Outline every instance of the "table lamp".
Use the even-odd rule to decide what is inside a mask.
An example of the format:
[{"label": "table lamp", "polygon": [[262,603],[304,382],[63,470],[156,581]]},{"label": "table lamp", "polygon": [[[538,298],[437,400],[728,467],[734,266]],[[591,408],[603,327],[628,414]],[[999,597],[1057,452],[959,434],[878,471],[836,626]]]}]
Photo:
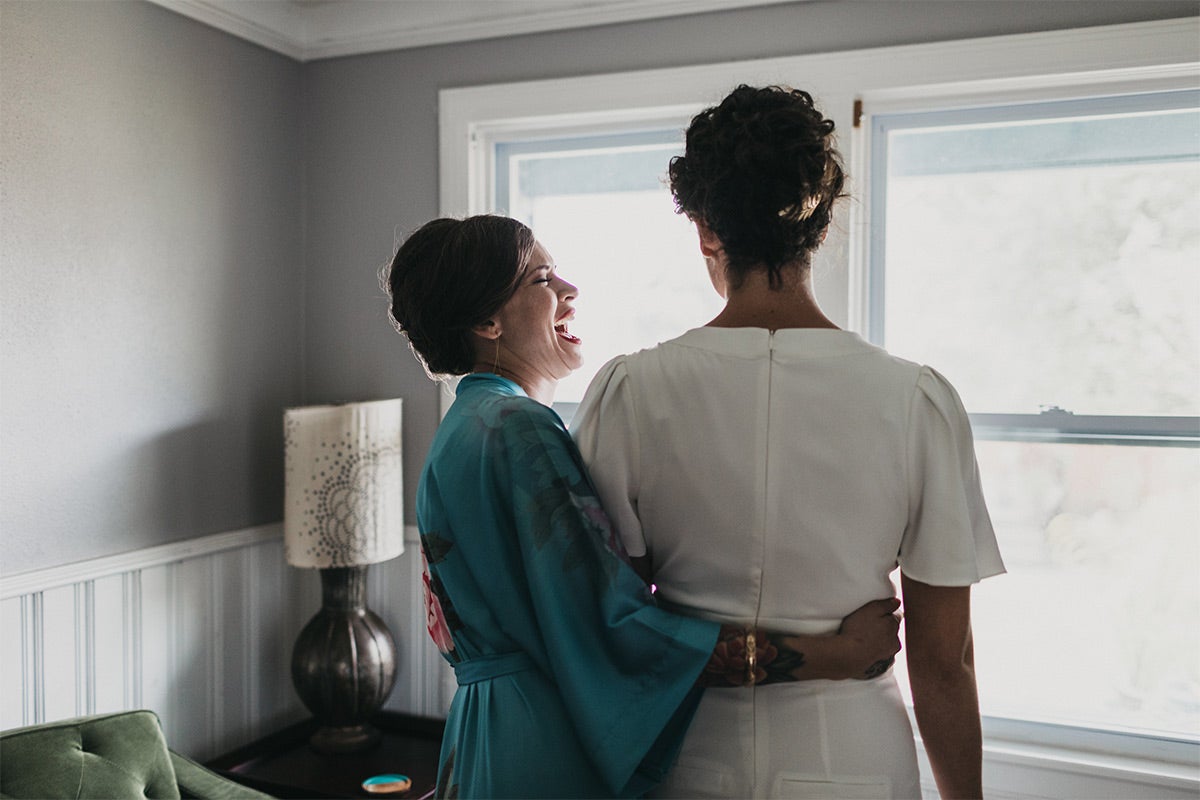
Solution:
[{"label": "table lamp", "polygon": [[292,677],[298,695],[320,724],[309,743],[319,751],[329,753],[358,752],[375,744],[381,736],[367,721],[382,705],[395,685],[397,653],[394,638],[382,620],[366,606],[367,566],[399,556],[404,550],[401,445],[401,399],[289,409],[284,414],[285,462],[284,540],[286,561],[295,567],[320,569],[322,607],[300,632],[293,651]]}]

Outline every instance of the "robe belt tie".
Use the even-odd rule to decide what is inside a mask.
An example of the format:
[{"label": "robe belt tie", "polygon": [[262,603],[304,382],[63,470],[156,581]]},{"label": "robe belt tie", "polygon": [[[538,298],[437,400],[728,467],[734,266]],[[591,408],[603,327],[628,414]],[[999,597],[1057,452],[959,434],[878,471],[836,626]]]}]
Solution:
[{"label": "robe belt tie", "polygon": [[529,655],[524,652],[519,651],[510,653],[483,656],[452,664],[459,685],[467,685],[517,672],[535,669],[536,665]]}]

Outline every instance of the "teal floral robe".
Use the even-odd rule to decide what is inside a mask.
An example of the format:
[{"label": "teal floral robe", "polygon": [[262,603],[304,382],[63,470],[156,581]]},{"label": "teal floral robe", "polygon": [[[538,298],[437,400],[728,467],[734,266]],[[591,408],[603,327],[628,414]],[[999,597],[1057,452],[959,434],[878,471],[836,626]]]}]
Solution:
[{"label": "teal floral robe", "polygon": [[719,625],[679,616],[657,608],[652,595],[631,567],[603,511],[573,443],[556,412],[526,396],[517,384],[490,373],[463,377],[455,401],[437,431],[418,487],[417,514],[425,563],[426,608],[431,636],[455,670],[459,685],[449,712],[441,753],[438,792],[439,797],[637,797],[654,786],[670,767],[700,696],[693,684],[713,651]]}]

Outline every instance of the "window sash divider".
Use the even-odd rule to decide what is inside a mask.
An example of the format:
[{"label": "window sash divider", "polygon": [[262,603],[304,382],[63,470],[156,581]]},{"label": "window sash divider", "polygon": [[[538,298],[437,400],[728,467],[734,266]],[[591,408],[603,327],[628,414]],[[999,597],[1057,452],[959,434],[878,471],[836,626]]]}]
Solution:
[{"label": "window sash divider", "polygon": [[975,437],[981,440],[1021,441],[1060,443],[1199,447],[1200,443],[1200,416],[1148,416],[1078,415],[1060,411],[1050,411],[1036,414],[973,413],[969,415]]}]

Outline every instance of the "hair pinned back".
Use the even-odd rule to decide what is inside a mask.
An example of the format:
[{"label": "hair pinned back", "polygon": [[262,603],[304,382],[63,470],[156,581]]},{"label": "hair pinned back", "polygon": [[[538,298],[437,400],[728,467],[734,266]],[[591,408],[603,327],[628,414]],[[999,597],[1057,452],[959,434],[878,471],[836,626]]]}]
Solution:
[{"label": "hair pinned back", "polygon": [[807,264],[831,221],[834,202],[842,196],[845,177],[833,137],[834,123],[820,114],[808,92],[776,86],[761,88],[740,85],[718,105],[705,110],[692,119],[686,135],[686,152],[669,163],[669,179],[677,211],[706,226],[720,239],[728,259],[731,282],[736,286],[752,269],[765,268],[772,288],[781,285],[781,267],[797,262]]},{"label": "hair pinned back", "polygon": [[473,327],[487,321],[512,297],[531,259],[535,243],[533,232],[519,221],[502,216],[482,215],[460,219],[440,218],[425,224],[406,239],[380,278],[390,299],[389,316],[395,328],[405,336],[431,377],[470,373],[475,363]]}]

